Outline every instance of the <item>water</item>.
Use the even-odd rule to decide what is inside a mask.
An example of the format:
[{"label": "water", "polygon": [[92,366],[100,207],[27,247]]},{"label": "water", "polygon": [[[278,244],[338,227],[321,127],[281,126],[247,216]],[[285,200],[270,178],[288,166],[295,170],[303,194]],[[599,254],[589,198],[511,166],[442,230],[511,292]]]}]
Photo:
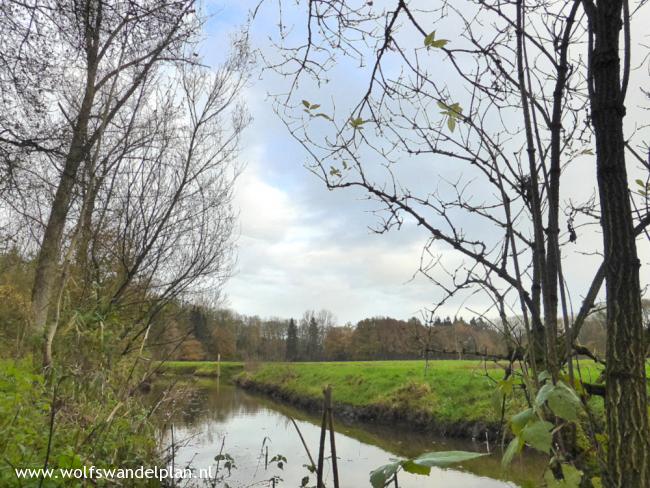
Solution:
[{"label": "water", "polygon": [[[213,475],[217,462],[213,459],[221,452],[226,453],[234,459],[236,467],[218,486],[235,488],[272,486],[271,477],[278,476],[277,487],[300,488],[303,477],[310,475],[309,487],[315,486],[316,481],[305,466],[309,461],[290,416],[294,418],[316,461],[320,430],[320,418],[230,386],[217,385],[216,380],[202,381],[188,388],[177,414],[173,415],[161,435],[161,443],[166,447],[171,444],[171,429],[169,425],[173,424],[174,441],[177,446],[174,461],[174,468],[192,467],[195,479],[178,481],[176,486],[211,486],[207,480],[196,479],[201,469]],[[341,488],[370,487],[369,472],[395,458],[415,456],[427,451],[460,450],[488,452],[486,443],[435,438],[393,427],[359,424],[345,425],[335,420],[336,438],[340,484]],[[505,473],[500,466],[501,451],[490,445],[493,452],[489,455],[466,463],[453,469],[433,468],[429,477],[400,472],[398,478],[400,488],[496,488],[537,486],[541,479],[546,459],[529,453],[515,460],[511,468]],[[268,446],[268,460],[279,454],[288,460],[280,470],[274,462],[265,469],[265,455]],[[330,460],[326,459],[326,486],[333,487]],[[220,474],[226,475],[222,460]]]}]

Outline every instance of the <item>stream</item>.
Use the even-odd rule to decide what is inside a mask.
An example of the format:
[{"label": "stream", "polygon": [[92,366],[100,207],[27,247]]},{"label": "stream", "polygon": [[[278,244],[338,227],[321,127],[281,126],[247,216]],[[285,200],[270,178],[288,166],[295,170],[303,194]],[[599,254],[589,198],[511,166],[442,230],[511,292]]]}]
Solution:
[{"label": "stream", "polygon": [[[175,449],[172,467],[192,469],[193,477],[175,481],[174,487],[216,486],[224,488],[267,487],[300,487],[304,477],[309,476],[308,488],[315,486],[316,480],[306,467],[309,460],[290,417],[295,420],[316,461],[320,431],[320,417],[278,403],[260,395],[250,393],[230,385],[219,384],[216,378],[183,385],[185,392],[182,401],[177,404],[176,412],[160,431],[161,448],[169,448],[173,438]],[[341,488],[370,487],[369,472],[395,458],[416,456],[428,451],[461,450],[486,452],[490,449],[491,454],[465,463],[452,469],[432,468],[429,477],[400,472],[397,480],[400,488],[506,488],[539,486],[547,459],[528,452],[514,460],[507,472],[501,468],[501,448],[484,442],[443,438],[393,427],[357,423],[347,425],[335,420],[337,459]],[[229,459],[220,460],[219,477],[226,476],[218,484],[205,478],[206,474],[214,476],[217,463],[214,457],[221,453],[230,456],[234,465],[229,475],[223,464]],[[331,460],[326,456],[325,485],[332,488]],[[286,458],[281,470],[275,462],[264,463],[278,454]],[[329,457],[329,446],[325,455]]]}]

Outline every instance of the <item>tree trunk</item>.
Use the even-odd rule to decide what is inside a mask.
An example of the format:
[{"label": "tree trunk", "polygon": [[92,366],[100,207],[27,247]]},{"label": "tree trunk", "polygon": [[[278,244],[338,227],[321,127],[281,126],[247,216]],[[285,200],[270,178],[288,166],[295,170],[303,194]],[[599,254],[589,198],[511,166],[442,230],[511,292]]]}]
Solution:
[{"label": "tree trunk", "polygon": [[87,58],[88,59],[86,85],[78,116],[73,130],[70,148],[66,157],[61,176],[55,195],[41,245],[36,265],[34,285],[32,291],[32,309],[35,332],[39,334],[44,334],[43,351],[43,365],[46,369],[51,365],[52,359],[51,345],[54,332],[46,331],[53,291],[56,285],[57,271],[60,259],[62,239],[65,226],[79,167],[88,153],[87,142],[88,126],[95,95],[95,87],[97,68],[97,45],[95,41],[88,49]]},{"label": "tree trunk", "polygon": [[621,88],[619,49],[619,35],[621,27],[622,1],[598,2],[591,15],[595,43],[592,58],[593,89],[591,99],[593,123],[596,137],[597,167],[606,270],[607,324],[606,408],[608,441],[606,487],[650,487],[648,464],[649,440],[644,341],[639,273],[640,263],[637,254],[626,171],[623,134],[624,98]]}]

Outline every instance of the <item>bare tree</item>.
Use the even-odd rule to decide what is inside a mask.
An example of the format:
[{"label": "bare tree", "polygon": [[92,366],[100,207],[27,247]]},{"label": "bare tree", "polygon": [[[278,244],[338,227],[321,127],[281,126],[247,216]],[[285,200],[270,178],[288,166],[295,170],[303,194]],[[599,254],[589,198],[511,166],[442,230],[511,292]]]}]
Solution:
[{"label": "bare tree", "polygon": [[[291,133],[309,151],[311,169],[331,189],[358,189],[378,204],[379,223],[375,231],[382,233],[414,221],[430,235],[419,270],[442,291],[443,297],[431,308],[434,312],[454,296],[484,293],[501,319],[506,337],[512,340],[517,326],[507,317],[520,316],[530,347],[524,350],[536,381],[540,367],[549,370],[554,383],[564,363],[573,382],[573,353],[585,350],[575,343],[582,324],[591,311],[602,284],[607,277],[608,312],[612,383],[608,404],[610,486],[645,486],[647,482],[647,419],[643,337],[640,316],[640,292],[635,240],[648,225],[648,214],[638,207],[632,212],[624,160],[623,102],[629,78],[630,16],[626,2],[599,5],[579,1],[439,2],[424,9],[413,2],[401,0],[374,5],[373,1],[355,6],[343,1],[308,1],[304,32],[307,40],[293,45],[284,37],[282,56],[268,64],[290,80],[289,93],[277,98],[277,109]],[[604,261],[597,269],[574,319],[571,299],[562,268],[564,246],[577,243],[579,229],[600,224],[605,238]],[[308,100],[298,94],[299,80],[323,82],[338,53],[358,60],[368,80],[356,104],[342,110],[322,99]],[[596,143],[600,204],[562,200],[562,176],[576,160],[593,157],[592,135]],[[622,25],[625,32],[625,64],[621,81],[617,36]],[[639,448],[624,464],[623,446],[632,442]],[[445,248],[458,258],[451,268],[441,251]]]},{"label": "bare tree", "polygon": [[[10,172],[15,169],[16,149],[26,149],[37,155],[44,154],[55,165],[57,177],[39,248],[32,300],[35,331],[43,332],[48,322],[61,253],[61,245],[80,167],[92,154],[108,127],[155,69],[164,61],[183,61],[190,53],[186,52],[187,43],[196,32],[197,24],[192,1],[146,2],[89,0],[75,3],[44,2],[33,5],[11,1],[6,5],[1,30],[11,45],[18,47],[17,52],[2,59],[3,85],[9,86],[17,101],[6,100],[1,112],[8,115],[12,104],[21,109],[18,120],[7,120],[4,115],[0,131],[5,154],[4,169]],[[48,136],[60,132],[61,136],[52,143],[41,143],[36,134],[40,133],[39,123],[47,121],[53,119],[43,132]],[[31,164],[45,164],[40,158],[34,158]],[[39,118],[40,112],[46,112],[49,117]],[[43,361],[48,364],[47,352]]]},{"label": "bare tree", "polygon": [[[71,72],[63,72],[48,96],[56,102],[49,126],[54,127],[63,118],[59,147],[66,150],[45,151],[23,143],[34,128],[27,119],[22,133],[2,132],[14,138],[0,141],[8,156],[2,162],[15,181],[4,196],[11,216],[21,215],[23,221],[33,222],[33,242],[38,254],[33,300],[36,331],[44,333],[44,365],[52,363],[52,346],[59,324],[82,310],[94,310],[98,318],[120,312],[125,321],[118,334],[127,353],[143,339],[161,309],[171,301],[207,290],[216,295],[231,272],[235,216],[231,205],[233,186],[241,167],[236,160],[240,136],[250,118],[239,96],[248,79],[252,60],[245,33],[233,39],[225,62],[214,72],[200,65],[194,40],[201,24],[192,2],[114,2],[92,1],[68,9],[54,5],[35,10],[19,4],[10,12],[14,18],[50,26],[53,34],[64,36],[62,24],[80,28],[78,44],[61,44],[78,57]],[[53,38],[47,35],[34,41],[26,34],[32,51]],[[33,100],[16,85],[15,92],[26,106]],[[16,164],[17,147],[32,165]],[[55,63],[44,74],[54,77]],[[10,73],[11,63],[6,62],[3,73]]]}]

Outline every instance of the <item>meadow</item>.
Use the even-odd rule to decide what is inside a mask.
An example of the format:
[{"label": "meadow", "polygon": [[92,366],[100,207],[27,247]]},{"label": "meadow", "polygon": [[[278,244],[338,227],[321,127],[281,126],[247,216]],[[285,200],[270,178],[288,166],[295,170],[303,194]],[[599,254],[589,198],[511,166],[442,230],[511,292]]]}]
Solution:
[{"label": "meadow", "polygon": [[[498,382],[504,378],[504,370],[501,364],[476,360],[431,360],[425,374],[425,362],[416,360],[401,361],[266,363],[247,364],[234,362],[221,362],[222,378],[233,378],[240,384],[264,391],[273,391],[287,398],[316,401],[322,397],[323,388],[328,385],[332,387],[334,404],[358,407],[374,407],[410,416],[419,414],[433,418],[442,423],[475,422],[497,423],[501,417],[501,397],[496,393]],[[217,362],[168,362],[164,367],[167,373],[184,374],[193,374],[197,376],[216,376]],[[600,368],[591,361],[580,361],[580,368],[584,381],[591,382],[598,378]],[[513,398],[507,405],[507,410],[513,411],[523,405],[524,399],[521,391],[516,389]]]}]

